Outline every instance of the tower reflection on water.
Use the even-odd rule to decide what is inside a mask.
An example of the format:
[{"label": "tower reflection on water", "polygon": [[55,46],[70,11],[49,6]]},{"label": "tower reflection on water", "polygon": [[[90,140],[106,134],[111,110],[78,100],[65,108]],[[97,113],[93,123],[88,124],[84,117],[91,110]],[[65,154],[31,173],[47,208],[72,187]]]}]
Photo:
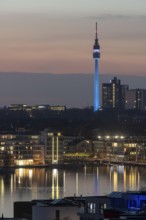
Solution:
[{"label": "tower reflection on water", "polygon": [[58,199],[59,197],[59,189],[58,174],[58,170],[57,169],[53,169],[52,172],[52,199]]},{"label": "tower reflection on water", "polygon": [[0,215],[3,213],[9,217],[13,215],[13,201],[29,201],[35,199],[56,199],[61,198],[67,196],[75,196],[104,195],[109,193],[112,191],[140,190],[140,187],[145,187],[146,179],[146,169],[144,168],[133,167],[115,166],[102,166],[98,167],[83,167],[75,170],[55,169],[17,169],[14,174],[0,175]]}]

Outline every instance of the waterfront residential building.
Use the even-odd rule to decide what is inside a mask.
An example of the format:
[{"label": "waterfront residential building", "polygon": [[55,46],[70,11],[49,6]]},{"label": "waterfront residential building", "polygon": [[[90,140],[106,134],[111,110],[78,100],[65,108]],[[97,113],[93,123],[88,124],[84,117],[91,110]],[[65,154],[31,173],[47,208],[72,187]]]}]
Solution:
[{"label": "waterfront residential building", "polygon": [[105,109],[124,109],[125,107],[125,92],[128,88],[128,86],[126,85],[122,85],[120,80],[115,77],[109,82],[111,83],[103,83],[102,86],[102,108]]},{"label": "waterfront residential building", "polygon": [[48,133],[46,130],[39,135],[34,135],[10,134],[0,135],[0,166],[7,166],[16,165],[21,166],[30,165],[51,164],[58,164],[63,163],[63,154],[64,150],[63,141],[63,137],[60,132],[56,133]]},{"label": "waterfront residential building", "polygon": [[123,160],[130,161],[137,161],[146,162],[146,137],[144,136],[127,136],[119,135],[115,134],[117,135],[110,135],[102,136],[98,136],[96,141],[95,139],[93,142],[94,146],[94,151],[98,158],[105,159],[113,159],[119,161],[125,161]]},{"label": "waterfront residential building", "polygon": [[44,159],[43,158],[43,146],[44,145],[40,144],[40,136],[38,135],[28,135],[10,134],[6,134],[4,135],[0,135],[0,165],[6,165],[4,166],[15,165],[19,165],[19,166],[23,165],[27,165],[42,164]]}]

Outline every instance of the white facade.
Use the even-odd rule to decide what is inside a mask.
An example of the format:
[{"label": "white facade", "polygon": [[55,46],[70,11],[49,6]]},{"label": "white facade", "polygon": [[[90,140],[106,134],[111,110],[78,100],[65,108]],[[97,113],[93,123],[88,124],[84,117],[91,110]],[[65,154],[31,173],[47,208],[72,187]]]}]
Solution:
[{"label": "white facade", "polygon": [[39,205],[33,206],[32,215],[32,220],[79,220],[79,216],[77,215],[78,207],[76,206],[49,206],[41,204]]}]

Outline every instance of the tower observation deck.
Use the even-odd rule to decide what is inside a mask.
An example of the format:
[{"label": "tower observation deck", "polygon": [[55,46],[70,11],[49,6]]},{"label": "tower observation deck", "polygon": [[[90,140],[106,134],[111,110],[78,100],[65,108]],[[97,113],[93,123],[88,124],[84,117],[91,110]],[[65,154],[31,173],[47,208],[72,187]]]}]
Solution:
[{"label": "tower observation deck", "polygon": [[95,42],[93,48],[93,57],[95,62],[94,77],[94,112],[99,110],[99,84],[98,69],[98,63],[100,56],[100,46],[98,41],[97,26],[97,21],[96,24],[96,29]]}]

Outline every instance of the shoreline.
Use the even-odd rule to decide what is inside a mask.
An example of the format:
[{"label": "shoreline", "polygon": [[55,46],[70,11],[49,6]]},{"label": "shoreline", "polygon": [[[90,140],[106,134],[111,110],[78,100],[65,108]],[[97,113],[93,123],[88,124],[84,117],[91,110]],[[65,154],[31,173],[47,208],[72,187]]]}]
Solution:
[{"label": "shoreline", "polygon": [[92,161],[87,160],[85,161],[79,160],[81,161],[75,160],[69,162],[71,163],[57,164],[49,164],[31,165],[23,165],[5,166],[1,166],[0,169],[0,173],[6,171],[15,171],[15,169],[24,168],[28,169],[35,168],[43,169],[44,168],[61,169],[77,169],[86,166],[93,166],[91,167],[98,166],[111,166],[118,165],[129,166],[146,167],[146,163],[142,162],[128,161],[123,161],[109,160],[101,159],[97,159]]},{"label": "shoreline", "polygon": [[76,169],[84,166],[85,165],[73,164],[43,164],[41,165],[22,165],[6,166],[0,166],[0,174],[2,170],[3,171],[12,171],[16,169],[23,168],[29,169],[30,167],[30,169],[33,168],[37,168],[42,169],[47,168],[58,169],[62,169],[66,168],[71,169]]}]

